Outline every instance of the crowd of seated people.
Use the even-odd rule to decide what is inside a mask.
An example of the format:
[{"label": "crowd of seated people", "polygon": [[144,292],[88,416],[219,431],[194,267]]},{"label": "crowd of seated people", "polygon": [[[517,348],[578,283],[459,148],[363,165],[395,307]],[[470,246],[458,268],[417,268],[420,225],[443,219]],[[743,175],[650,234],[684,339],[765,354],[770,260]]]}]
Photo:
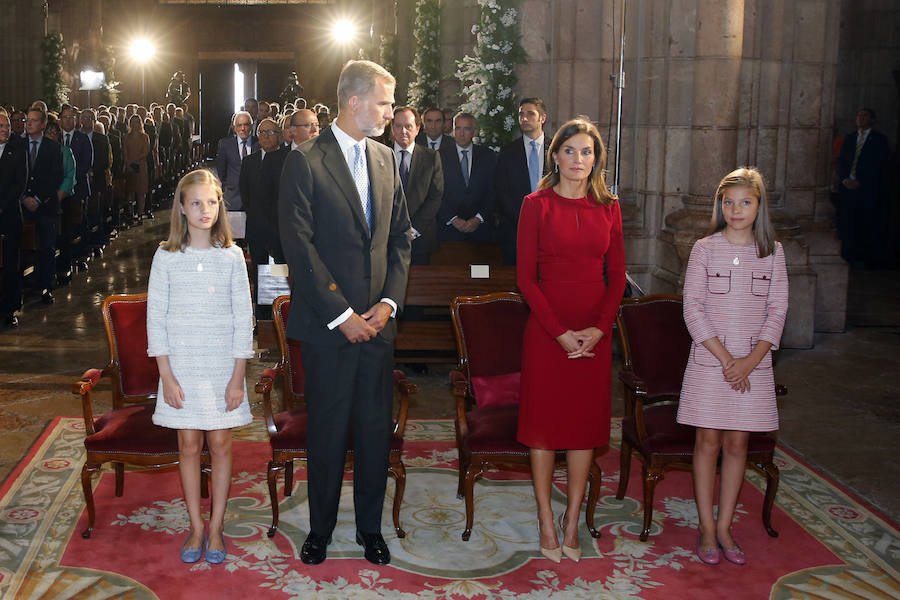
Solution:
[{"label": "crowd of seated people", "polygon": [[3,238],[0,286],[0,316],[3,328],[16,328],[25,290],[34,289],[46,305],[54,304],[54,290],[69,283],[74,273],[88,269],[90,258],[101,256],[105,247],[124,229],[139,225],[168,200],[178,178],[203,158],[194,143],[195,120],[186,107],[153,103],[146,107],[135,104],[86,108],[65,104],[57,111],[50,111],[40,99],[28,107],[0,106],[0,234]]}]

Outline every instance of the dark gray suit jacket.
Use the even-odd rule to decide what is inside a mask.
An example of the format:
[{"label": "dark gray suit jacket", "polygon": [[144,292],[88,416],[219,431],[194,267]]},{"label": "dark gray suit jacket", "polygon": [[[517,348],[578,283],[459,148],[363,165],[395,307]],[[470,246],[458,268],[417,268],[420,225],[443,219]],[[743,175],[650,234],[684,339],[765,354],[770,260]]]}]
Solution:
[{"label": "dark gray suit jacket", "polygon": [[[348,341],[338,327],[330,331],[326,326],[350,307],[360,315],[384,297],[394,300],[400,309],[404,302],[410,257],[409,217],[394,155],[391,149],[370,139],[365,140],[374,220],[371,236],[353,178],[330,126],[319,136],[308,141],[289,153],[282,171],[279,195],[279,224],[282,246],[293,280],[291,313],[288,326],[288,336],[305,342],[338,346]],[[396,334],[396,320],[391,318],[379,335],[390,342]]]},{"label": "dark gray suit jacket", "polygon": [[[216,161],[217,173],[223,189],[224,200],[228,210],[242,210],[240,191],[239,186],[241,163],[238,148],[237,136],[232,135],[219,140]],[[259,148],[256,136],[250,136],[250,154]]]},{"label": "dark gray suit jacket", "polygon": [[436,217],[442,201],[444,190],[444,182],[440,154],[423,146],[417,146],[411,156],[409,176],[404,190],[411,224],[421,236],[412,241],[413,250],[419,253],[430,253],[438,249],[437,226]]}]

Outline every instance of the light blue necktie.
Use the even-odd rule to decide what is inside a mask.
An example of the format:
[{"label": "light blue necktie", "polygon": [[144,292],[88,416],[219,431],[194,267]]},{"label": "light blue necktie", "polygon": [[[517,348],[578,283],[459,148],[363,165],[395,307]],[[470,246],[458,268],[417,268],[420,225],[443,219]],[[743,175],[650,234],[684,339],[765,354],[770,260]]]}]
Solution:
[{"label": "light blue necktie", "polygon": [[362,207],[370,232],[372,231],[371,199],[370,194],[367,170],[362,155],[362,146],[364,142],[354,145],[355,152],[353,164],[353,177],[360,199]]},{"label": "light blue necktie", "polygon": [[535,140],[531,140],[531,150],[529,158],[529,171],[531,187],[532,192],[536,191],[540,177],[541,172],[539,155],[537,147],[537,143]]}]

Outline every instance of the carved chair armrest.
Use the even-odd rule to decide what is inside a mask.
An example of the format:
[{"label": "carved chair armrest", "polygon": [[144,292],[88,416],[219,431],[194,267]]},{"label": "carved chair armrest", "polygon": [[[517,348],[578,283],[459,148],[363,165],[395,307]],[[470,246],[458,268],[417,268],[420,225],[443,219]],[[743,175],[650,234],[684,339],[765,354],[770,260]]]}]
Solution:
[{"label": "carved chair armrest", "polygon": [[395,384],[400,396],[400,405],[398,409],[396,420],[394,428],[394,433],[398,433],[402,439],[404,437],[408,417],[409,401],[410,395],[417,393],[418,389],[416,385],[408,381],[404,372],[400,370],[393,370]]},{"label": "carved chair armrest", "polygon": [[647,437],[646,425],[643,417],[644,399],[647,394],[646,386],[642,380],[636,376],[632,369],[624,368],[619,372],[619,378],[623,385],[625,393],[624,395],[625,403],[624,402],[625,415],[634,417],[637,434],[639,439],[643,442]]},{"label": "carved chair armrest", "polygon": [[468,382],[464,374],[458,370],[450,371],[450,379],[453,386],[453,393],[456,399],[456,420],[458,428],[458,436],[463,437],[468,434],[468,427],[466,417],[466,407],[469,387]]},{"label": "carved chair armrest", "polygon": [[82,407],[85,426],[85,435],[88,436],[94,434],[93,419],[93,415],[91,399],[91,392],[104,374],[100,369],[93,368],[85,371],[80,380],[73,385],[72,390],[73,394],[80,396],[82,401]]},{"label": "carved chair armrest", "polygon": [[263,407],[267,431],[270,436],[274,435],[278,433],[274,420],[272,405],[271,396],[275,381],[284,367],[281,363],[272,368],[266,368],[262,373],[259,380],[254,387],[257,394],[261,394],[263,398]]}]

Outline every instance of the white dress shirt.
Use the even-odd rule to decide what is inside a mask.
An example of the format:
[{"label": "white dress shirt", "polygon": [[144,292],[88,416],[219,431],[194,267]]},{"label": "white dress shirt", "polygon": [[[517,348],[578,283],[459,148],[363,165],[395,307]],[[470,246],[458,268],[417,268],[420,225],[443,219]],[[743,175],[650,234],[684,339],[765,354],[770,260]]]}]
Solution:
[{"label": "white dress shirt", "polygon": [[[366,142],[364,137],[361,141],[356,140],[351,136],[339,128],[336,121],[332,123],[331,127],[346,162],[348,169],[352,177],[354,156],[355,153],[353,148],[358,144],[362,143],[364,150]],[[349,307],[336,318],[327,324],[328,330],[333,330],[352,316],[353,312],[353,307]],[[397,305],[394,300],[385,297],[380,299],[381,302],[385,302],[392,308],[391,317],[395,317],[397,309]],[[365,151],[361,153],[364,168],[368,174],[367,156]]]},{"label": "white dress shirt", "polygon": [[436,151],[440,150],[441,144],[443,137],[442,135],[435,140],[433,140],[427,136],[427,133],[425,137],[426,141],[426,147],[427,147]]}]

